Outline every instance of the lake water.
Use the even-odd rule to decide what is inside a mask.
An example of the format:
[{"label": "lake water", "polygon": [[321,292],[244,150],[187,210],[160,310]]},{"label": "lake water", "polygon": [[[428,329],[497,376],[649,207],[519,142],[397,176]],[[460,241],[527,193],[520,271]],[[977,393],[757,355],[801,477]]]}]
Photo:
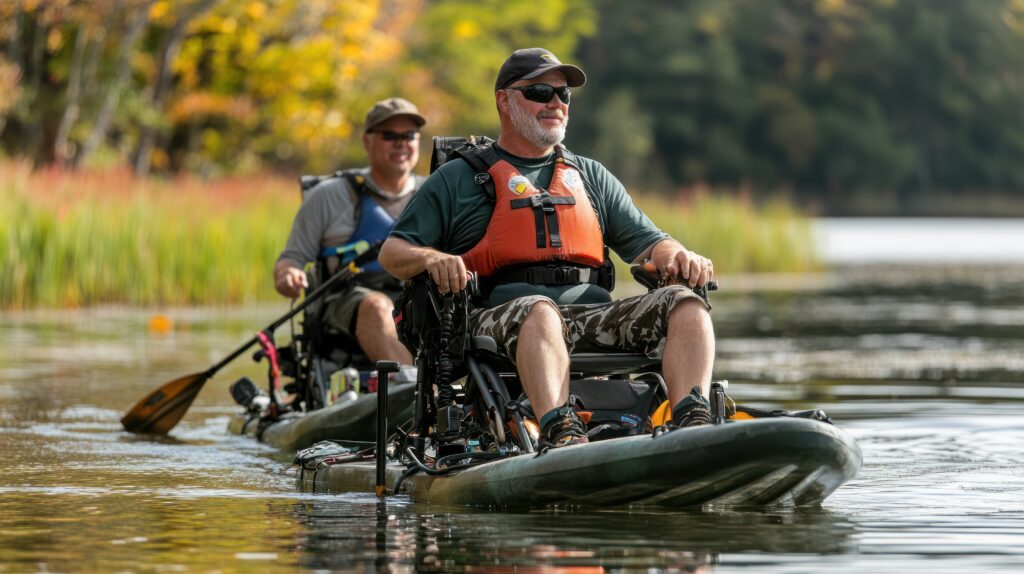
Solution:
[{"label": "lake water", "polygon": [[875,263],[984,264],[1024,264],[1024,219],[976,218],[925,218],[917,219],[895,218],[822,218],[815,221],[814,230],[819,248],[826,260],[832,263],[841,264],[870,262]]},{"label": "lake water", "polygon": [[121,308],[0,314],[0,538],[0,572],[258,571],[739,572],[1020,572],[1024,567],[1024,277],[1020,266],[955,268],[857,265],[785,282],[723,279],[723,289],[714,299],[719,352],[715,376],[731,380],[730,394],[741,403],[789,408],[822,407],[860,442],[866,462],[860,474],[816,508],[751,511],[572,510],[568,509],[503,512],[413,504],[400,496],[380,505],[372,495],[303,495],[296,491],[289,456],[224,432],[233,407],[226,386],[240,375],[261,376],[260,368],[243,357],[208,383],[181,424],[166,438],[141,437],[122,432],[118,419],[139,397],[166,380],[210,366],[283,311],[281,306],[221,310],[181,309],[167,311],[176,328],[162,335],[147,330],[150,313]]}]

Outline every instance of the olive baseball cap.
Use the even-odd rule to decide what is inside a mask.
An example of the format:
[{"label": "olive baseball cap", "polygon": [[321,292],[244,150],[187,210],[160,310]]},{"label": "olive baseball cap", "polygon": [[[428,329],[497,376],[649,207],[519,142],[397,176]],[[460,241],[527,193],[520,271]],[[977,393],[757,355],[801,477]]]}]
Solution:
[{"label": "olive baseball cap", "polygon": [[569,64],[564,64],[551,52],[542,48],[529,48],[514,51],[506,60],[500,68],[495,84],[495,91],[506,88],[516,81],[535,78],[549,71],[554,70],[562,71],[565,75],[568,87],[578,87],[586,84],[586,77],[583,71],[576,66]]},{"label": "olive baseball cap", "polygon": [[425,118],[420,114],[417,107],[412,103],[405,99],[397,97],[392,97],[376,103],[367,114],[365,120],[365,131],[370,132],[375,127],[381,123],[395,116],[408,116],[418,127],[422,127],[426,122]]}]

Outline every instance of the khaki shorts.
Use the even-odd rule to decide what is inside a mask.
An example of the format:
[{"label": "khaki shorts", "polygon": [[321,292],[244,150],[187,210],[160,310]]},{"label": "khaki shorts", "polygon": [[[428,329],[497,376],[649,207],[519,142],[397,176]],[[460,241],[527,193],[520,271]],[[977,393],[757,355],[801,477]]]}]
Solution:
[{"label": "khaki shorts", "polygon": [[327,304],[324,317],[327,324],[355,340],[355,324],[359,306],[366,297],[372,293],[379,293],[381,292],[359,285],[352,285],[340,293],[337,298]]},{"label": "khaki shorts", "polygon": [[[710,311],[711,305],[703,298],[687,287],[678,284],[660,288],[642,295],[620,299],[607,304],[557,306],[563,317],[563,335],[569,352],[628,352],[643,353],[652,358],[660,358],[663,352],[669,312],[686,299],[697,299]],[[535,295],[518,298],[492,308],[473,311],[470,316],[470,329],[474,336],[484,335],[492,337],[509,359],[515,360],[519,328],[534,304],[545,302],[555,306],[554,301],[544,296]]]}]

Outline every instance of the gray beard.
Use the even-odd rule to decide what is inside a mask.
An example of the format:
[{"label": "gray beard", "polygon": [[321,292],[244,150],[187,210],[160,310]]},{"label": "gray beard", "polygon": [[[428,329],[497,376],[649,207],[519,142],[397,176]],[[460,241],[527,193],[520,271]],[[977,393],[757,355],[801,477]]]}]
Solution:
[{"label": "gray beard", "polygon": [[540,125],[539,121],[535,116],[531,116],[525,108],[520,107],[514,98],[509,98],[510,110],[510,116],[513,128],[532,144],[541,148],[551,147],[562,142],[565,136],[568,120],[566,116],[561,125],[557,127],[546,129]]}]

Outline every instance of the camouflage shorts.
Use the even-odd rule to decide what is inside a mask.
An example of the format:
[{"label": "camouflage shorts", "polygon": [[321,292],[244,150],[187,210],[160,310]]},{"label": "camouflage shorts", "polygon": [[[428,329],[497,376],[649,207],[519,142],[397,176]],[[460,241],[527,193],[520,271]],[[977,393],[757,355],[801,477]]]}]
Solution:
[{"label": "camouflage shorts", "polygon": [[546,303],[557,307],[563,318],[563,336],[570,352],[639,352],[653,358],[659,358],[663,351],[669,313],[679,303],[688,299],[698,299],[709,311],[712,305],[685,286],[674,285],[657,289],[646,294],[618,300],[606,304],[557,306],[550,298],[538,295],[525,296],[491,308],[473,311],[470,316],[470,328],[473,335],[484,335],[492,337],[508,358],[515,359],[520,325],[536,303]]}]

